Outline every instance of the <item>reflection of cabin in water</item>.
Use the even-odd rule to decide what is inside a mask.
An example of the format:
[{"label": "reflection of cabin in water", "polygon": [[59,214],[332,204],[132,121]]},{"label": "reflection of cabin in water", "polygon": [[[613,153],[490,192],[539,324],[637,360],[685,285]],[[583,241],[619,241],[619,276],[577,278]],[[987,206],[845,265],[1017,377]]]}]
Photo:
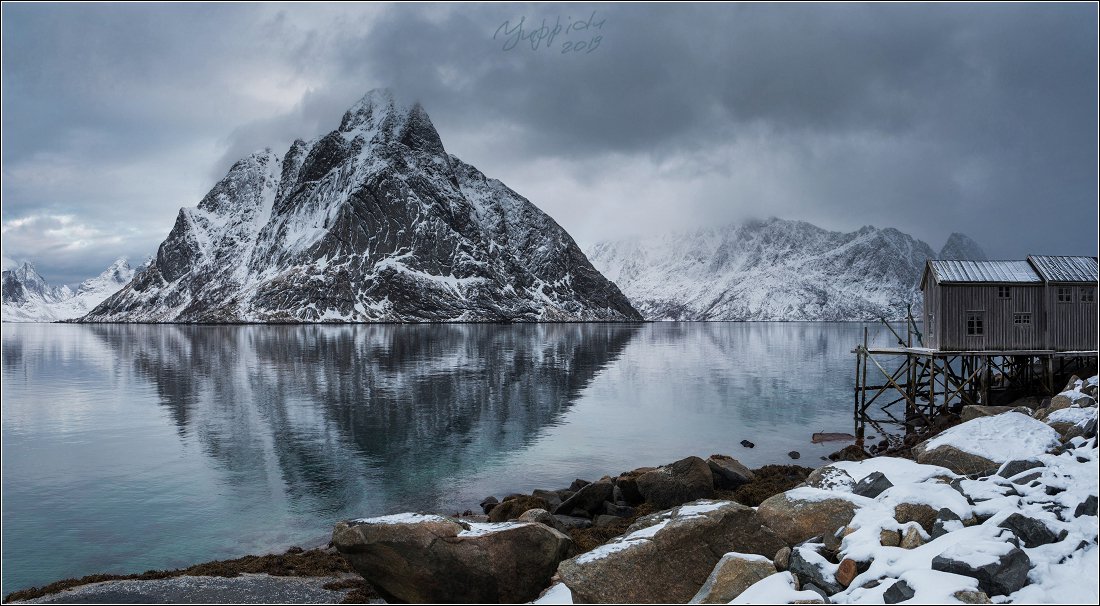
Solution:
[{"label": "reflection of cabin in water", "polygon": [[928,260],[920,285],[924,295],[924,347],[946,351],[1041,350],[1064,351],[1096,349],[1097,345],[1097,293],[1098,265],[1095,257],[1029,256],[1026,261],[978,261]]},{"label": "reflection of cabin in water", "polygon": [[[857,349],[855,413],[857,436],[862,436],[866,422],[881,430],[879,423],[903,423],[908,429],[932,424],[936,415],[945,411],[956,412],[966,404],[1005,404],[1024,394],[1056,392],[1071,373],[1096,373],[1098,341],[1098,262],[1096,257],[1032,255],[1021,261],[928,260],[920,284],[923,295],[923,333],[912,318],[908,319],[905,337],[897,333],[898,347],[871,347],[866,339]],[[905,413],[892,407],[903,402]],[[873,418],[880,411],[887,416]]]}]

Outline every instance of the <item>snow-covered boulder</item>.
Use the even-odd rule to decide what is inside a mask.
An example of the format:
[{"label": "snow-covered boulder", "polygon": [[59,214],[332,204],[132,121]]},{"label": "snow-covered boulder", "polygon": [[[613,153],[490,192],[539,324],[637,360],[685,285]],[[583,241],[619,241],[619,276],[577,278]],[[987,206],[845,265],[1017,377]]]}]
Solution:
[{"label": "snow-covered boulder", "polygon": [[537,523],[470,523],[438,515],[398,514],[387,516],[348,521],[337,524],[333,533],[333,544],[355,570],[388,599],[416,603],[520,603],[532,600],[547,586],[558,564],[567,554],[572,544],[569,537],[545,525]]},{"label": "snow-covered boulder", "polygon": [[1007,460],[1044,454],[1060,444],[1058,433],[1048,425],[1017,412],[1008,412],[1003,414],[978,418],[953,427],[914,447],[913,452],[917,461],[922,464],[940,465],[960,474],[980,473],[997,467]]},{"label": "snow-covered boulder", "polygon": [[763,579],[776,573],[776,568],[770,559],[760,555],[731,552],[721,558],[700,590],[690,601],[691,604],[724,604],[740,595],[750,586]]},{"label": "snow-covered boulder", "polygon": [[587,603],[684,603],[691,599],[705,583],[723,554],[734,552],[770,557],[785,544],[771,529],[764,525],[754,509],[731,501],[700,500],[641,518],[625,534],[589,552],[562,562],[558,569],[558,575],[577,601]]},{"label": "snow-covered boulder", "polygon": [[858,506],[871,501],[870,499],[847,493],[823,490],[810,487],[802,487],[772,496],[763,502],[757,509],[763,523],[774,529],[784,541],[790,545],[794,545],[812,537],[830,534],[847,524],[852,518]]}]

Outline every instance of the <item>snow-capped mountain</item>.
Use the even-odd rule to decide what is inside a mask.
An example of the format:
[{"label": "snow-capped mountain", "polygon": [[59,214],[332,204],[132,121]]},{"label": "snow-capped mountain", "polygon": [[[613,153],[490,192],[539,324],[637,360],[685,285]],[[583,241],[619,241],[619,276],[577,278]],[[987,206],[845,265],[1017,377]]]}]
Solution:
[{"label": "snow-capped mountain", "polygon": [[105,299],[119,290],[133,278],[135,272],[124,258],[120,258],[98,276],[86,280],[79,285],[75,292],[67,286],[51,286],[34,268],[30,263],[24,263],[15,269],[2,271],[2,319],[6,322],[49,322],[79,318]]},{"label": "snow-capped mountain", "polygon": [[587,252],[595,267],[617,284],[647,320],[708,320],[837,321],[905,318],[907,305],[914,304],[914,315],[918,317],[920,302],[918,282],[926,260],[936,255],[928,245],[897,230],[866,227],[852,233],[830,232],[808,223],[775,219],[650,238],[600,242]]},{"label": "snow-capped mountain", "polygon": [[986,253],[974,240],[963,234],[956,232],[950,235],[947,241],[941,250],[937,258],[941,259],[958,260],[988,260]]},{"label": "snow-capped mountain", "polygon": [[345,113],[338,129],[310,142],[296,140],[282,158],[267,150],[238,161],[195,208],[184,208],[153,260],[129,285],[87,314],[85,321],[191,322],[472,321],[636,320],[641,318],[616,286],[597,272],[570,236],[556,222],[519,194],[447,153],[427,113],[419,104],[403,105],[387,90],[371,91]]}]

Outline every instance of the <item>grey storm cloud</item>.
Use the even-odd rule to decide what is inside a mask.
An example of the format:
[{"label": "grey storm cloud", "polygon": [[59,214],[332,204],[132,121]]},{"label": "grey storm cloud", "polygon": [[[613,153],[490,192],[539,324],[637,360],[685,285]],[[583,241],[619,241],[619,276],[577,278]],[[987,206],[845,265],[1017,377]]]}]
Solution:
[{"label": "grey storm cloud", "polygon": [[[153,252],[181,206],[193,205],[236,159],[265,146],[282,153],[294,138],[313,138],[337,126],[341,113],[367,90],[383,86],[424,103],[449,150],[512,187],[550,213],[581,242],[772,215],[848,230],[868,224],[897,227],[938,246],[952,230],[968,233],[999,258],[1033,253],[1096,254],[1097,7],[1093,4],[929,5],[696,5],[552,4],[426,5],[3,5],[3,211],[5,256],[38,261],[44,273],[72,281],[96,272],[121,253],[137,258]],[[521,18],[525,34],[554,23],[578,28],[504,49]],[[78,228],[86,236],[78,247],[58,239]],[[34,231],[63,219],[69,228]]]}]

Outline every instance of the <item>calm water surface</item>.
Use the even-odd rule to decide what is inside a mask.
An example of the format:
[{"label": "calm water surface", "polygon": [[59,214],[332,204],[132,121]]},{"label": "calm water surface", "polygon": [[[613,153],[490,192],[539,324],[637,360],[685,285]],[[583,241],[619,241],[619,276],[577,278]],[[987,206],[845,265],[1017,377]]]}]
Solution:
[{"label": "calm water surface", "polygon": [[[852,347],[862,338],[863,324],[777,323],[657,323],[653,324],[263,326],[88,325],[2,325],[2,593],[93,572],[137,572],[326,542],[333,523],[341,519],[414,510],[451,512],[474,508],[484,496],[567,486],[576,476],[589,479],[693,455],[728,452],[750,466],[789,461],[787,451],[800,450],[803,464],[812,465],[838,445],[811,445],[812,431],[851,431]],[[757,443],[755,450],[740,447],[742,438]]]}]

